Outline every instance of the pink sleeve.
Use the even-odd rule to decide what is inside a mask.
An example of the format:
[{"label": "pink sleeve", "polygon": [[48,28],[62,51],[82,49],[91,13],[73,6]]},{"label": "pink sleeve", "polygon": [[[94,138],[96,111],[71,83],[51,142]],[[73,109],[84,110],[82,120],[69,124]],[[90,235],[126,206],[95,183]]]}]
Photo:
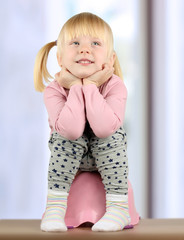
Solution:
[{"label": "pink sleeve", "polygon": [[83,90],[85,99],[86,109],[87,118],[92,129],[95,135],[100,138],[105,138],[111,135],[123,124],[125,112],[126,103],[127,95],[127,90],[122,80],[120,81],[115,81],[104,96],[100,92],[96,85],[92,84],[87,85],[83,86]]},{"label": "pink sleeve", "polygon": [[49,117],[49,119],[50,123],[54,130],[58,132],[61,135],[70,140],[74,140],[82,136],[84,129],[86,120],[85,117],[84,101],[83,97],[82,86],[78,85],[74,85],[70,88],[68,96],[64,93],[64,89],[59,86],[59,84],[57,88],[53,83],[53,85],[49,85],[44,91],[44,100]]}]

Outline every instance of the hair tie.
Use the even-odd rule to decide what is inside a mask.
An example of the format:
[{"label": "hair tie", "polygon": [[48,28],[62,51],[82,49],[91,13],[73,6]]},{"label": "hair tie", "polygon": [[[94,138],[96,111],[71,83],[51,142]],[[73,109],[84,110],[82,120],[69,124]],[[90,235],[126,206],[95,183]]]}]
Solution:
[{"label": "hair tie", "polygon": [[55,42],[55,43],[57,47],[57,39]]}]

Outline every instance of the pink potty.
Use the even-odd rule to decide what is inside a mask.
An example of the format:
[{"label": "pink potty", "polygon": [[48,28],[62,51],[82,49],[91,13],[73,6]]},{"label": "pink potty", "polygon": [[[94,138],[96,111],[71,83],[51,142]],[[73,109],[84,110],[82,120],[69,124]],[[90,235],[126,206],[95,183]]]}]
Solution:
[{"label": "pink potty", "polygon": [[[65,222],[68,228],[73,228],[77,227],[82,224],[88,222],[95,223],[104,215],[105,211],[105,192],[103,184],[99,172],[81,172],[75,179],[72,184],[69,194],[68,201],[68,205],[65,217]],[[131,219],[131,224],[125,228],[131,228],[139,222],[139,216],[135,209],[133,191],[129,181],[128,195],[129,211]]]}]

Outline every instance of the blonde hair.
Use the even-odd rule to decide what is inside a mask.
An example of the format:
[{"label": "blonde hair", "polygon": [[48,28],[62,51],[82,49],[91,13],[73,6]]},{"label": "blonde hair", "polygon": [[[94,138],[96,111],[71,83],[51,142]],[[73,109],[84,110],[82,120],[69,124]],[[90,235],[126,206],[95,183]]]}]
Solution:
[{"label": "blonde hair", "polygon": [[[42,92],[45,87],[43,80],[44,79],[46,83],[50,83],[49,78],[53,78],[49,73],[47,69],[47,61],[50,50],[52,47],[57,45],[57,50],[58,54],[61,54],[62,45],[67,41],[80,36],[90,36],[99,38],[106,42],[108,48],[108,52],[109,56],[115,52],[114,49],[113,36],[112,31],[110,27],[104,20],[97,16],[91,13],[84,12],[76,15],[72,17],[65,23],[60,32],[57,41],[51,42],[42,47],[38,53],[36,57],[34,69],[34,85],[36,90]],[[122,74],[121,68],[116,54],[114,65],[114,73],[118,76],[123,79]]]}]

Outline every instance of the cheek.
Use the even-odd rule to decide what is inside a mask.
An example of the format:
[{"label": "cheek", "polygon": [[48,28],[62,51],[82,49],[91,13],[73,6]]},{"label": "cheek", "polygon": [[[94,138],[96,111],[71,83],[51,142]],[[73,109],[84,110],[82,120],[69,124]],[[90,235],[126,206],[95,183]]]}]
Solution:
[{"label": "cheek", "polygon": [[105,51],[103,51],[98,54],[99,63],[104,64],[105,62],[106,64],[109,59],[107,55],[107,52]]},{"label": "cheek", "polygon": [[67,55],[63,55],[62,60],[62,66],[65,66],[67,69],[69,67],[71,62],[69,56]]}]

